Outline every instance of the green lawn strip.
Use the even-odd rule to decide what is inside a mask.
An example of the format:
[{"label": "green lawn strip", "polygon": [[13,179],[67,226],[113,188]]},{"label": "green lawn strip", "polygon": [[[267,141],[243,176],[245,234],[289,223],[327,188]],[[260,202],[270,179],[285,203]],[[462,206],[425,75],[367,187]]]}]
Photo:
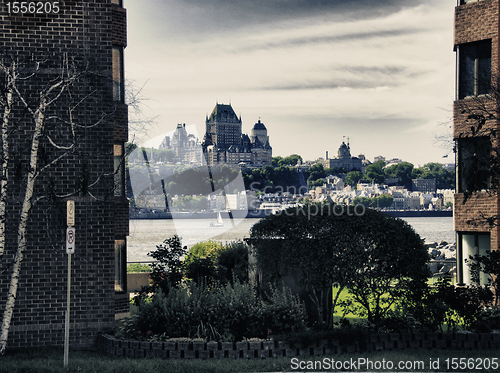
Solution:
[{"label": "green lawn strip", "polygon": [[[63,367],[63,349],[48,349],[46,350],[36,350],[9,352],[5,356],[0,358],[0,373],[34,373],[83,372],[87,373],[98,372],[134,373],[175,372],[281,372],[306,371],[377,371],[404,371],[435,372],[458,371],[462,372],[479,371],[470,368],[459,369],[459,364],[469,364],[469,367],[476,367],[480,364],[483,372],[499,371],[492,366],[493,358],[499,359],[497,350],[476,350],[464,351],[453,350],[447,351],[439,350],[416,349],[400,351],[383,351],[368,353],[339,354],[332,356],[245,360],[246,359],[196,360],[127,359],[105,355],[96,352],[78,351],[70,352],[68,369]],[[333,369],[336,364],[343,364],[343,369]],[[398,369],[401,362],[406,369]],[[487,362],[489,369],[484,369]]]}]

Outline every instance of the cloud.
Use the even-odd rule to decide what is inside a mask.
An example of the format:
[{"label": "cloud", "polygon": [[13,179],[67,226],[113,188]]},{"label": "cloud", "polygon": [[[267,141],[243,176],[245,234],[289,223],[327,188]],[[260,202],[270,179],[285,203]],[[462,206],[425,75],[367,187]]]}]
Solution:
[{"label": "cloud", "polygon": [[315,77],[290,79],[285,77],[284,82],[277,82],[263,86],[250,88],[272,91],[329,90],[377,90],[379,91],[404,86],[409,80],[421,77],[429,72],[422,70],[414,70],[404,65],[334,65],[323,67],[319,70],[314,72]]},{"label": "cloud", "polygon": [[398,29],[391,29],[355,32],[336,32],[332,34],[324,34],[326,31],[322,34],[298,36],[282,38],[270,36],[268,39],[264,39],[253,43],[251,41],[243,46],[229,47],[233,53],[239,53],[243,52],[248,53],[254,51],[274,50],[278,48],[290,48],[315,45],[320,44],[327,44],[333,47],[337,44],[360,41],[367,41],[371,39],[409,36],[425,31],[417,28],[400,28]]},{"label": "cloud", "polygon": [[[302,17],[315,16],[319,14],[331,13],[335,18],[344,18],[350,16],[358,19],[363,18],[373,18],[397,12],[405,8],[418,6],[422,4],[430,3],[430,0],[380,0],[376,1],[370,0],[212,0],[208,1],[204,0],[182,0],[182,3],[197,7],[205,11],[208,19],[219,20],[225,19],[226,23],[236,20],[245,20],[252,19],[263,23],[284,18],[293,17],[293,18]],[[228,20],[227,16],[231,16]]]},{"label": "cloud", "polygon": [[[418,150],[428,162],[436,155],[428,145],[433,123],[442,123],[446,114],[436,109],[453,101],[454,73],[454,55],[452,50],[453,11],[456,1],[433,2],[422,0],[354,0],[332,1],[307,0],[179,0],[127,0],[129,33],[129,45],[126,51],[127,75],[141,82],[149,78],[148,95],[162,104],[155,106],[166,131],[179,123],[196,123],[202,133],[205,114],[211,110],[215,102],[232,102],[237,113],[243,115],[245,126],[251,126],[261,116],[272,136],[271,142],[276,155],[286,155],[297,151],[307,158],[319,157],[318,149],[333,149],[327,144],[333,137],[336,149],[339,135],[350,135],[353,143],[359,143],[359,150],[375,156],[387,146],[388,155],[409,159]],[[293,145],[307,133],[311,135],[303,140],[299,151]],[[407,146],[409,130],[413,147]],[[317,147],[318,136],[325,143]],[[382,142],[373,144],[375,137]]]},{"label": "cloud", "polygon": [[[271,28],[283,22],[303,22],[307,20],[313,22],[321,18],[325,21],[334,22],[344,22],[350,20],[374,19],[391,15],[404,9],[417,7],[422,4],[432,3],[428,0],[381,0],[377,1],[369,0],[208,0],[150,0],[146,2],[140,1],[139,7],[135,4],[128,3],[126,6],[134,10],[130,14],[135,17],[134,11],[147,14],[149,23],[145,27],[155,27],[160,26],[174,33],[181,38],[195,38],[199,40],[206,39],[214,34],[229,33],[235,33],[241,30]],[[157,35],[161,39],[161,33]]]}]

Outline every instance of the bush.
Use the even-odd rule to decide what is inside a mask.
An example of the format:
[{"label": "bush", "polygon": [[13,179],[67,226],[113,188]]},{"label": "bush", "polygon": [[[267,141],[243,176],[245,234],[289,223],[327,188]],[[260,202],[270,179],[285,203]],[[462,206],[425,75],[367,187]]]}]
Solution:
[{"label": "bush", "polygon": [[147,294],[157,291],[159,289],[165,293],[169,292],[171,288],[176,288],[183,278],[181,257],[185,255],[186,251],[186,246],[182,247],[180,238],[176,235],[175,235],[165,240],[162,244],[157,245],[157,250],[148,253],[147,255],[151,257],[156,261],[151,264],[151,273],[150,277],[152,281],[152,285],[145,287],[140,291],[139,296],[136,300],[137,302],[139,298],[147,297]]},{"label": "bush", "polygon": [[306,314],[304,304],[300,301],[298,296],[294,296],[289,288],[284,287],[280,290],[274,287],[272,287],[267,301],[262,301],[260,313],[264,328],[260,334],[281,334],[294,332],[304,330]]},{"label": "bush", "polygon": [[234,341],[253,337],[264,338],[268,336],[269,329],[276,333],[304,330],[304,305],[287,289],[274,289],[267,300],[260,299],[256,294],[253,287],[250,283],[242,283],[236,281],[232,284],[211,287],[208,291],[205,284],[184,283],[176,288],[171,288],[167,294],[159,290],[151,297],[139,299],[137,313],[132,317],[123,321],[117,329],[117,335],[121,337],[153,340],[184,337],[188,338],[197,337],[209,340],[226,341],[230,340]]},{"label": "bush", "polygon": [[[437,280],[436,286],[430,287],[423,283],[416,283],[417,286],[408,288],[403,299],[399,305],[402,312],[402,317],[406,317],[411,322],[416,321],[415,326],[419,328],[420,326],[429,331],[434,331],[442,329],[443,324],[452,329],[456,329],[457,327],[468,328],[474,325],[482,309],[492,301],[492,292],[486,287],[477,286],[461,287],[455,287],[452,283],[450,276],[445,276]],[[398,323],[384,322],[384,323],[393,327]]]},{"label": "bush", "polygon": [[220,276],[224,281],[233,283],[234,279],[244,282],[248,281],[248,269],[249,265],[248,260],[248,256],[249,252],[248,245],[243,242],[239,241],[237,242],[233,242],[225,247],[223,251],[221,251],[218,257],[218,265]]},{"label": "bush", "polygon": [[234,242],[225,246],[217,242],[210,241],[199,243],[193,246],[189,251],[184,261],[184,272],[186,277],[197,283],[205,282],[208,286],[212,286],[216,282],[224,284],[229,282],[233,284],[233,278],[237,279],[241,282],[246,282],[248,279],[248,246],[242,242]]},{"label": "bush", "polygon": [[152,270],[151,265],[147,264],[137,263],[132,263],[127,265],[127,273],[142,273],[151,272]]},{"label": "bush", "polygon": [[493,331],[500,331],[500,305],[495,307],[487,308],[480,311],[478,315],[476,320],[472,326],[472,329],[480,333],[489,333]]}]

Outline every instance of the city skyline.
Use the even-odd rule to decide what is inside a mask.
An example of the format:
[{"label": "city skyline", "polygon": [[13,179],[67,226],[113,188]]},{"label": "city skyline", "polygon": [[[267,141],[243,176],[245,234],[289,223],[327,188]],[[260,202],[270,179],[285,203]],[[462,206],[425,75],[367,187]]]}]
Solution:
[{"label": "city skyline", "polygon": [[166,2],[127,0],[129,41],[125,54],[126,77],[140,87],[145,83],[142,94],[150,98],[145,109],[146,115],[158,116],[158,125],[148,133],[151,138],[172,131],[179,122],[196,126],[198,138],[203,136],[205,119],[216,103],[231,103],[237,115],[242,117],[243,132],[248,133],[259,118],[267,127],[274,156],[285,156],[295,153],[308,160],[335,154],[344,136],[350,138],[353,155],[364,154],[369,161],[380,155],[390,158],[400,158],[417,166],[430,162],[453,163],[451,147],[443,149],[437,137],[450,131],[454,93],[453,11],[456,1],[447,0],[438,4],[428,1],[383,0],[373,4],[368,1],[229,1],[173,0]]}]

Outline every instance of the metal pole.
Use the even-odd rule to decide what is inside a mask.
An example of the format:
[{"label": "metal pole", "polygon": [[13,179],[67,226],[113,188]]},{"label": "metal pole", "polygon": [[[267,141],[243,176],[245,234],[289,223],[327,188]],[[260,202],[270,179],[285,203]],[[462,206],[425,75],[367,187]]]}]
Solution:
[{"label": "metal pole", "polygon": [[71,276],[71,252],[68,255],[68,271],[67,294],[67,305],[65,323],[65,331],[64,354],[64,367],[67,367],[68,363],[69,349],[69,340],[70,318],[70,298]]}]

